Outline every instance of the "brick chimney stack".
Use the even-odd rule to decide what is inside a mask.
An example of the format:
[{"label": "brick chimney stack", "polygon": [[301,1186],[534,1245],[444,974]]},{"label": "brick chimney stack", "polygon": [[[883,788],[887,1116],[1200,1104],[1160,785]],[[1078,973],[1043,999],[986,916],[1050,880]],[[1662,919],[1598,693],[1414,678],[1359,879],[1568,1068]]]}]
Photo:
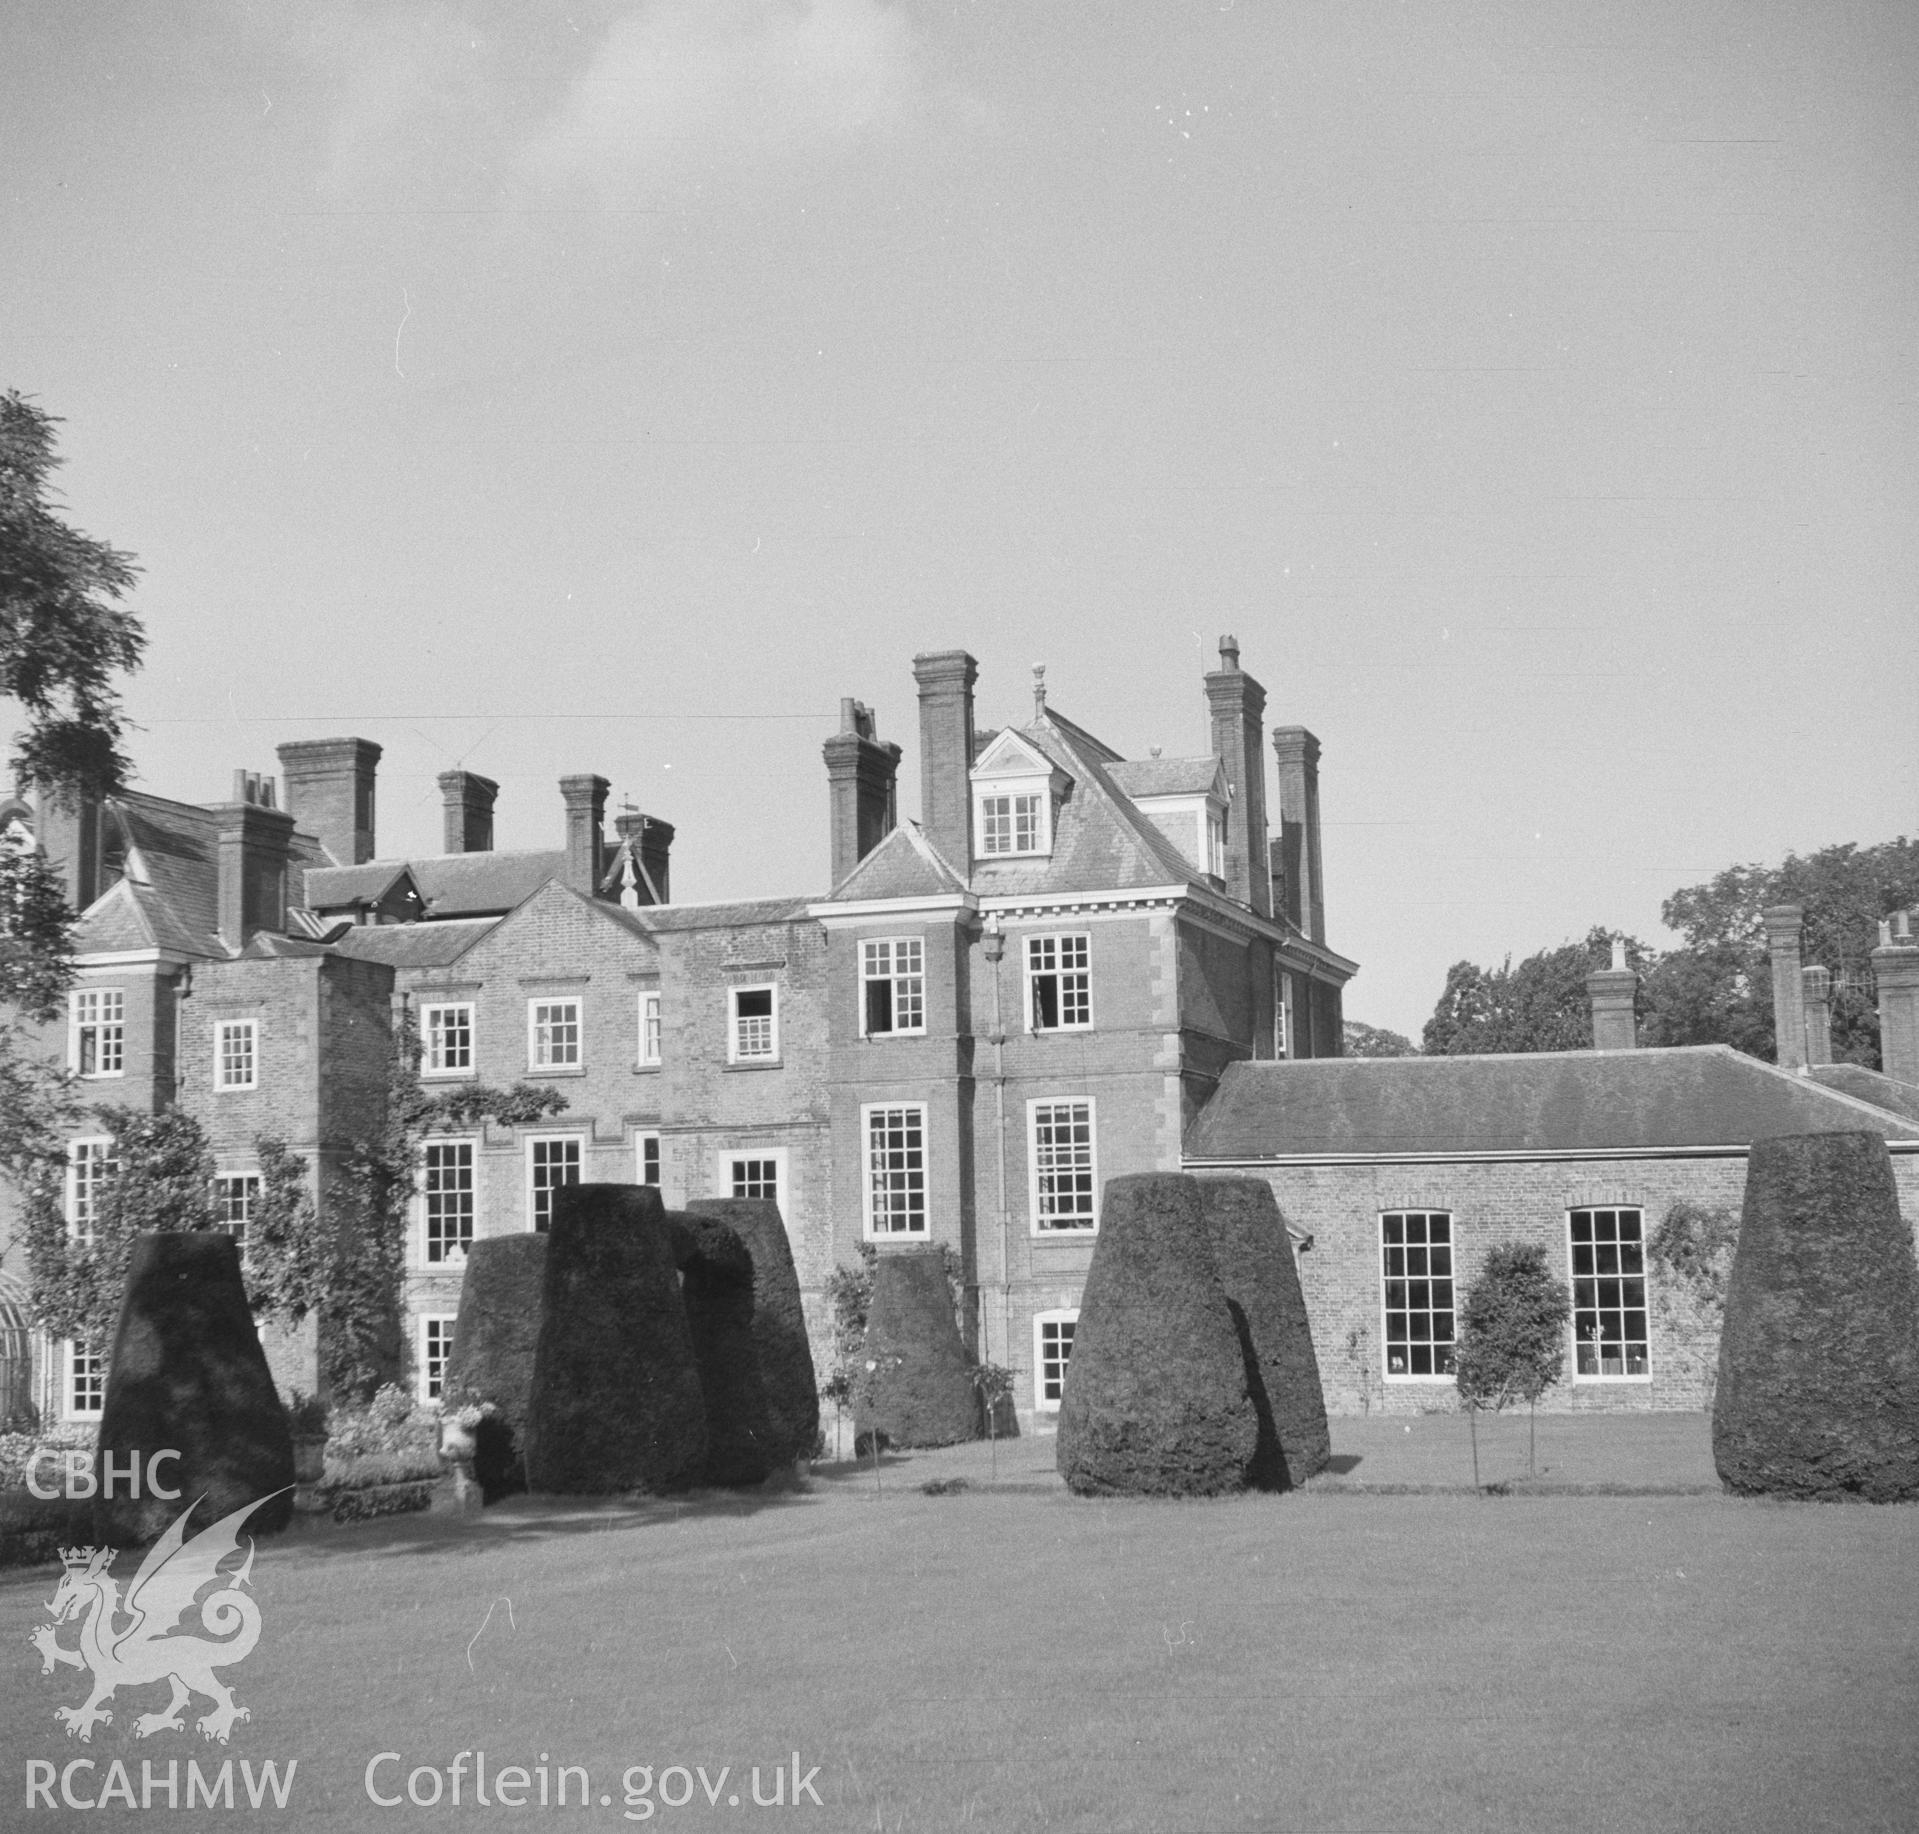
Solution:
[{"label": "brick chimney stack", "polygon": [[972,870],[971,795],[970,770],[973,762],[975,659],[963,650],[916,655],[913,662],[920,706],[921,786],[921,824],[926,837],[956,873],[969,878]]},{"label": "brick chimney stack", "polygon": [[221,940],[237,953],[259,931],[281,931],[285,928],[286,887],[295,817],[274,807],[272,779],[241,771],[235,773],[234,801],[213,808],[216,825],[217,917]]},{"label": "brick chimney stack", "polygon": [[874,712],[855,699],[841,700],[841,728],[823,744],[829,780],[831,852],[831,885],[837,885],[896,826],[896,777],[902,750],[898,745],[877,740]]},{"label": "brick chimney stack", "polygon": [[1318,778],[1320,743],[1305,727],[1291,726],[1275,729],[1272,742],[1276,757],[1281,824],[1280,849],[1283,865],[1284,915],[1312,941],[1325,942]]},{"label": "brick chimney stack", "polygon": [[375,782],[382,746],[356,737],[283,743],[277,749],[286,789],[286,808],[299,828],[315,837],[337,865],[359,864],[375,858]]},{"label": "brick chimney stack", "polygon": [[457,769],[442,773],[437,780],[443,797],[444,853],[460,854],[492,851],[494,844],[494,808],[500,786],[496,781],[473,772]]},{"label": "brick chimney stack", "polygon": [[1885,1075],[1913,1087],[1919,1087],[1919,943],[1914,937],[1911,913],[1901,913],[1880,924],[1880,942],[1871,955],[1877,984],[1882,1068]]},{"label": "brick chimney stack", "polygon": [[1831,1010],[1831,974],[1823,965],[1802,966],[1801,977],[1807,1059],[1810,1066],[1832,1063]]},{"label": "brick chimney stack", "polygon": [[76,914],[86,910],[101,893],[104,812],[100,800],[42,787],[37,795],[34,831],[50,866],[61,875],[69,908]]},{"label": "brick chimney stack", "polygon": [[1264,766],[1264,687],[1240,669],[1238,644],[1233,636],[1222,636],[1219,641],[1220,669],[1203,677],[1209,707],[1212,751],[1222,762],[1232,793],[1226,832],[1226,883],[1228,894],[1265,916],[1272,911]]},{"label": "brick chimney stack", "polygon": [[1804,994],[1800,948],[1803,907],[1794,903],[1765,908],[1761,914],[1767,935],[1775,1013],[1776,1061],[1781,1068],[1800,1070],[1807,1064]]},{"label": "brick chimney stack", "polygon": [[1633,1050],[1637,1047],[1635,1005],[1638,977],[1627,963],[1624,940],[1614,939],[1610,967],[1591,972],[1585,979],[1592,1010],[1593,1046],[1595,1051]]},{"label": "brick chimney stack", "polygon": [[565,806],[565,835],[566,857],[564,883],[586,896],[596,896],[605,867],[603,834],[605,805],[610,787],[608,780],[598,775],[584,774],[561,778],[560,787]]}]

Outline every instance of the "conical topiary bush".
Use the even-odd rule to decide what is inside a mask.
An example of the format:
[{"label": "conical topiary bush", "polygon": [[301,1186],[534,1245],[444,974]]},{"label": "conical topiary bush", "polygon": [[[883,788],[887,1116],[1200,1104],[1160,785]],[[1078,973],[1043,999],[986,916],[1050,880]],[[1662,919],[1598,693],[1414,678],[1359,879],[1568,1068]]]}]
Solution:
[{"label": "conical topiary bush", "polygon": [[671,1212],[666,1214],[682,1279],[682,1296],[704,1399],[707,1448],[703,1477],[709,1483],[732,1488],[761,1484],[769,1474],[770,1425],[753,1331],[754,1285],[752,1260],[740,1238],[726,1223],[711,1215]]},{"label": "conical topiary bush", "polygon": [[526,1435],[528,1489],[548,1494],[663,1493],[686,1488],[701,1479],[706,1451],[705,1408],[664,1210],[656,1189],[638,1186],[581,1184],[556,1191],[547,1252]]},{"label": "conical topiary bush", "polygon": [[1112,1179],[1103,1192],[1099,1234],[1085,1283],[1060,1410],[1056,1465],[1070,1488],[1078,1494],[1212,1495],[1244,1488],[1258,1447],[1259,1423],[1237,1328],[1218,1274],[1197,1179],[1153,1172]]},{"label": "conical topiary bush", "polygon": [[690,1214],[716,1216],[740,1237],[753,1261],[753,1333],[771,1430],[769,1456],[775,1466],[812,1457],[821,1432],[819,1395],[798,1280],[788,1235],[777,1204],[769,1199],[695,1199],[687,1206]]},{"label": "conical topiary bush", "polygon": [[474,1473],[488,1502],[526,1489],[525,1434],[541,1308],[548,1235],[530,1232],[477,1239],[469,1246],[444,1388],[448,1408],[490,1402],[495,1410],[475,1431]]},{"label": "conical topiary bush", "polygon": [[1297,1485],[1324,1468],[1330,1457],[1330,1440],[1321,1379],[1299,1276],[1285,1222],[1271,1188],[1258,1179],[1201,1179],[1201,1202],[1220,1280],[1238,1326],[1242,1322],[1258,1383],[1249,1385],[1260,1422],[1259,1443],[1248,1479],[1255,1487],[1281,1489]]},{"label": "conical topiary bush", "polygon": [[[94,1498],[94,1534],[100,1542],[117,1546],[154,1541],[185,1508],[201,1499],[188,1528],[193,1533],[257,1498],[274,1497],[245,1524],[250,1534],[284,1529],[291,1515],[294,1474],[290,1427],[247,1304],[236,1243],[223,1232],[144,1233],[135,1241],[115,1332],[99,1433],[96,1471],[103,1477],[111,1460],[118,1494]],[[180,1492],[176,1500],[147,1495],[151,1458],[163,1449],[178,1452],[157,1471],[163,1486]],[[141,1462],[140,1495],[132,1498],[125,1472],[134,1456]]]},{"label": "conical topiary bush", "polygon": [[977,1438],[980,1430],[979,1401],[958,1329],[942,1249],[933,1246],[878,1254],[854,1401],[855,1443],[909,1448],[943,1446]]},{"label": "conical topiary bush", "polygon": [[1885,1140],[1875,1133],[1848,1132],[1781,1136],[1752,1143],[1741,1226],[1728,1284],[1713,1421],[1713,1456],[1721,1479],[1733,1491],[1801,1497],[1893,1501],[1919,1497],[1919,1282],[1910,1227],[1901,1216]]}]

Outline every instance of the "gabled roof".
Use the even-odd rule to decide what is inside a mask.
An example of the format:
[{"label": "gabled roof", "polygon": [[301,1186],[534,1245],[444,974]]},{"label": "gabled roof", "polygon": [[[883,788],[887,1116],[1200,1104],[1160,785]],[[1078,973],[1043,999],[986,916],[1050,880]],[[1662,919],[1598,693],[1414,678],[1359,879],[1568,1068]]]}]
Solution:
[{"label": "gabled roof", "polygon": [[1225,795],[1227,788],[1222,761],[1211,754],[1201,758],[1124,760],[1106,766],[1114,785],[1132,799],[1177,795],[1182,796]]},{"label": "gabled roof", "polygon": [[136,792],[127,792],[108,801],[104,809],[109,839],[124,861],[126,873],[82,915],[76,929],[76,949],[82,954],[153,948],[204,958],[225,959],[231,953],[218,934],[218,874],[215,818],[211,811]]},{"label": "gabled roof", "polygon": [[990,895],[1137,889],[1198,882],[1196,867],[1134,806],[1109,773],[1117,758],[1106,746],[1049,709],[1019,735],[1074,779],[1073,789],[1057,807],[1050,857],[975,861],[973,890]]},{"label": "gabled roof", "polygon": [[483,852],[368,862],[354,866],[309,868],[305,874],[305,903],[320,910],[375,904],[386,898],[405,875],[424,900],[430,920],[502,914],[516,907],[548,879],[563,876],[566,860],[564,849],[511,852]]},{"label": "gabled roof", "polygon": [[918,824],[909,820],[901,823],[864,857],[828,895],[829,901],[838,903],[947,896],[964,891],[964,880],[927,840]]},{"label": "gabled roof", "polygon": [[1021,732],[1009,728],[998,733],[979,750],[972,768],[973,777],[1046,775],[1056,768],[1055,760],[1043,753]]},{"label": "gabled roof", "polygon": [[1517,1155],[1748,1146],[1756,1138],[1794,1132],[1868,1130],[1896,1139],[1919,1139],[1919,1123],[1714,1044],[1676,1049],[1380,1059],[1346,1058],[1231,1064],[1189,1132],[1184,1154],[1189,1161],[1500,1154]]}]

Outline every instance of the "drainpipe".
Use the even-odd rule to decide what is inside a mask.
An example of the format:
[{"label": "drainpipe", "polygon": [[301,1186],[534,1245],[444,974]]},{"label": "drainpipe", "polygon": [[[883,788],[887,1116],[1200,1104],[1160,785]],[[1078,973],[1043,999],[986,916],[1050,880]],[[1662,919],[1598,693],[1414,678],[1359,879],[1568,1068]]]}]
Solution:
[{"label": "drainpipe", "polygon": [[1011,1368],[1011,1303],[1009,1257],[1010,1244],[1007,1193],[1005,1082],[1003,1063],[1004,1039],[1001,967],[1005,944],[997,911],[988,913],[983,936],[983,955],[992,968],[993,1006],[993,1071],[996,1107],[997,1193],[999,1233],[999,1278],[1002,1316],[1002,1354],[1009,1358],[1005,1367]]}]

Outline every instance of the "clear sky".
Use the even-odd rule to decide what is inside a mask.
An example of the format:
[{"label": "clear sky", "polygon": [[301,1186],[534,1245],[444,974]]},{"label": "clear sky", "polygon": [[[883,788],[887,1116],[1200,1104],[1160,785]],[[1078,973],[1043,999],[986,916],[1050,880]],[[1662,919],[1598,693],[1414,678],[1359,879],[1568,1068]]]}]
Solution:
[{"label": "clear sky", "polygon": [[61,416],[71,519],[139,556],[151,659],[129,690],[143,788],[212,800],[284,739],[356,732],[382,743],[381,852],[438,850],[437,773],[458,762],[502,780],[500,844],[559,844],[559,775],[589,769],[678,828],[673,882],[683,900],[823,890],[828,858],[822,743],[852,694],[907,748],[901,804],[918,807],[913,652],[964,646],[981,660],[981,724],[1024,718],[1038,661],[1055,707],[1130,755],[1205,749],[1201,670],[1232,631],[1278,722],[1320,735],[1329,941],[1362,963],[1348,1015],[1416,1034],[1453,960],[1526,954],[1606,923],[1660,942],[1660,898],[1732,862],[1914,831],[1919,690],[1919,8],[1904,0],[1044,5],[813,0],[63,4],[0,9],[0,378]]}]

